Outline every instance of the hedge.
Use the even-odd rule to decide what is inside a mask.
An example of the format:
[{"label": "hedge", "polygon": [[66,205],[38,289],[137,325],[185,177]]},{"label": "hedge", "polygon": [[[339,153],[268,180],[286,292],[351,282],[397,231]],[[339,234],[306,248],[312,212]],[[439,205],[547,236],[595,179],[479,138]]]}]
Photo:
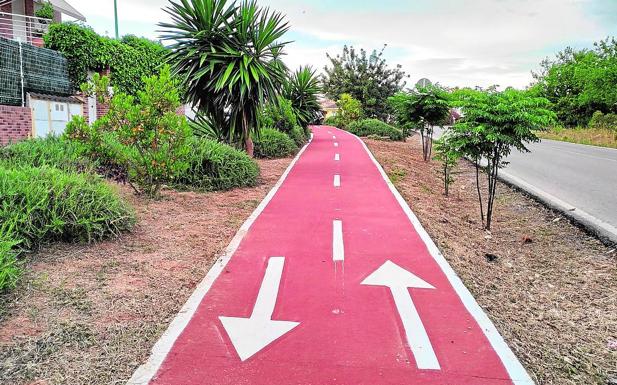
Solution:
[{"label": "hedge", "polygon": [[96,166],[96,162],[88,158],[88,148],[84,144],[66,139],[51,136],[47,138],[29,139],[1,148],[0,149],[0,166],[8,167],[25,166],[30,166],[34,167],[47,166],[53,167],[67,171],[86,171],[93,170]]},{"label": "hedge", "polygon": [[289,156],[295,153],[298,149],[298,147],[290,137],[284,133],[270,128],[265,128],[260,131],[259,136],[253,139],[254,141],[254,155],[258,158],[281,158]]},{"label": "hedge", "polygon": [[260,171],[258,165],[247,154],[228,145],[201,138],[193,138],[188,142],[191,149],[185,161],[190,165],[175,182],[181,187],[189,187],[207,191],[222,190],[227,190],[238,187],[248,187],[257,185]]},{"label": "hedge", "polygon": [[400,141],[404,140],[404,135],[402,131],[379,120],[375,119],[364,119],[364,120],[353,122],[347,127],[347,131],[359,136],[369,136],[386,137],[391,140]]}]

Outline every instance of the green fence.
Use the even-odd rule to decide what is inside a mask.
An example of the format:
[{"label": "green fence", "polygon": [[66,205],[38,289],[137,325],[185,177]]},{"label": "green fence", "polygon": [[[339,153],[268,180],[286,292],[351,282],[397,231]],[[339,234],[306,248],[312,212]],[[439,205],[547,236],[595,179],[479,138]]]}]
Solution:
[{"label": "green fence", "polygon": [[9,40],[4,38],[0,38],[0,104],[13,105],[24,105],[25,93],[30,92],[66,96],[73,94],[68,74],[67,61],[61,54],[55,51]]}]

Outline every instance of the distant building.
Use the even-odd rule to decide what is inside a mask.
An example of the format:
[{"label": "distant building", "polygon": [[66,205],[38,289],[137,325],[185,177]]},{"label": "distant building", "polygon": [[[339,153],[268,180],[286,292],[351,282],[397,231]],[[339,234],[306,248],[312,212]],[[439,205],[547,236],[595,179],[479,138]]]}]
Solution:
[{"label": "distant building", "polygon": [[338,107],[336,103],[336,102],[330,99],[325,98],[319,101],[322,109],[323,112],[324,110],[324,118],[327,118],[331,116],[335,116],[338,112]]}]

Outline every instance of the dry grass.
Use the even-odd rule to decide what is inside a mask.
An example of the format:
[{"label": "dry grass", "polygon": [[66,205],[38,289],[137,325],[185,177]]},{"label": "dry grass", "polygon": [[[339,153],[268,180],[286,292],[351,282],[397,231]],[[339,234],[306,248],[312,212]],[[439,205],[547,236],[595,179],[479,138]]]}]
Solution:
[{"label": "dry grass", "polygon": [[554,128],[548,131],[540,131],[535,133],[541,138],[581,144],[613,148],[617,148],[617,129],[610,130],[608,129],[580,128]]},{"label": "dry grass", "polygon": [[55,245],[31,257],[27,274],[18,289],[8,296],[0,297],[6,310],[0,316],[0,384],[21,385],[83,384],[92,385],[124,384],[137,366],[146,359],[152,346],[243,222],[275,183],[290,161],[290,159],[260,161],[263,183],[257,187],[209,194],[166,191],[161,201],[148,201],[137,198],[127,189],[121,190],[136,208],[139,221],[135,231],[118,240],[91,245]]},{"label": "dry grass", "polygon": [[465,162],[459,165],[450,197],[443,196],[438,162],[423,163],[419,140],[413,139],[406,143],[366,140],[370,148],[454,268],[496,325],[537,383],[541,385],[606,385],[610,379],[617,378],[617,252],[591,237],[559,215],[505,185],[499,186],[492,234],[482,230],[475,193],[473,168]]}]

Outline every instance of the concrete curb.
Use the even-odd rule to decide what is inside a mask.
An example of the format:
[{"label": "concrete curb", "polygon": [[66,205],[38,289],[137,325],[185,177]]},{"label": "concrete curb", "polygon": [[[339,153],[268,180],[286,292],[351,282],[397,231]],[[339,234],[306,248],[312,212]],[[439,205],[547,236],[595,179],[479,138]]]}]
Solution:
[{"label": "concrete curb", "polygon": [[600,220],[588,213],[565,202],[535,187],[519,178],[512,175],[500,169],[498,177],[501,181],[513,187],[522,191],[541,203],[552,209],[561,213],[568,218],[575,222],[600,239],[605,244],[609,246],[617,245],[617,228],[608,223]]}]

